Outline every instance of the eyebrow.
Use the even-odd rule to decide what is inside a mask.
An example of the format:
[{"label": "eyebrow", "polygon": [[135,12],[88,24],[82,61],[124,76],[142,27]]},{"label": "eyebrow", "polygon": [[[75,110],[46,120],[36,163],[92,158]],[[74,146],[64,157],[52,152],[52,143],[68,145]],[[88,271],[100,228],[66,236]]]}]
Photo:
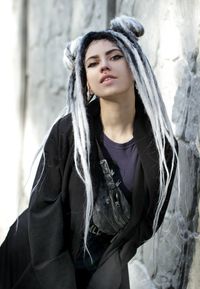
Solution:
[{"label": "eyebrow", "polygon": [[[113,49],[106,51],[105,55],[107,56],[108,55],[115,51],[118,51],[122,53],[120,49],[118,48],[113,48]],[[94,56],[91,56],[84,62],[87,63],[87,61],[92,59],[96,59],[100,56],[96,55],[92,55]]]}]

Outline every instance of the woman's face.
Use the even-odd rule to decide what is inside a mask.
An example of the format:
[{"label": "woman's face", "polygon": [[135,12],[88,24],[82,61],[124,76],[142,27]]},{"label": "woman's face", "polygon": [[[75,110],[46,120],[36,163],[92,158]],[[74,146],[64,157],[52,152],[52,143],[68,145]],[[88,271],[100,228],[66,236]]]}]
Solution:
[{"label": "woman's face", "polygon": [[108,98],[112,99],[121,96],[119,97],[127,96],[127,94],[133,95],[134,88],[133,78],[128,65],[120,49],[112,42],[108,40],[105,39],[101,40],[96,40],[92,41],[87,50],[85,58],[85,67],[86,71],[87,83],[92,93],[100,97],[108,99]]}]

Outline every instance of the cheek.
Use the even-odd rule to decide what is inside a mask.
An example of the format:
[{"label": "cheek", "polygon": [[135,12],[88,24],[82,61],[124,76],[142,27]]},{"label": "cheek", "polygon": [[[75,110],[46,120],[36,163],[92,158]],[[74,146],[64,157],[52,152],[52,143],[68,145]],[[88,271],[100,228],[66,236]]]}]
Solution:
[{"label": "cheek", "polygon": [[127,82],[131,83],[134,82],[134,78],[129,67],[126,67],[124,70],[124,76]]},{"label": "cheek", "polygon": [[90,72],[91,73],[87,73],[86,75],[87,79],[87,81],[91,89],[95,88],[97,84],[97,78],[95,74]]}]

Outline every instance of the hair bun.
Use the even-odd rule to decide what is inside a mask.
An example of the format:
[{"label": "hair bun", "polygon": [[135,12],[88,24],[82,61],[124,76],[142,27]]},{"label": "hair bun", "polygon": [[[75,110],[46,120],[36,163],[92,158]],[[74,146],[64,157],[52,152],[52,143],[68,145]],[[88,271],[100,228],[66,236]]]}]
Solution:
[{"label": "hair bun", "polygon": [[68,42],[64,50],[63,59],[63,61],[67,69],[68,68],[69,70],[73,70],[75,65],[75,61],[78,47],[79,47],[80,42],[82,38],[83,37],[79,37],[74,40],[70,42]]},{"label": "hair bun", "polygon": [[128,33],[132,32],[134,35],[134,36],[138,38],[144,34],[144,28],[142,24],[136,19],[135,18],[123,15],[118,17],[117,17],[110,21],[110,28],[115,31],[118,32],[124,33]]}]

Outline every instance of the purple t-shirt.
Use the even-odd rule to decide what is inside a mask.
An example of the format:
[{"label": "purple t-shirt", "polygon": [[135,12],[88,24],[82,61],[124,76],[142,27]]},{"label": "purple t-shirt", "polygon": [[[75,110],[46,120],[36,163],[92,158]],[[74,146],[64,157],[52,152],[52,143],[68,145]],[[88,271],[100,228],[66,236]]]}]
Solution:
[{"label": "purple t-shirt", "polygon": [[129,141],[125,143],[117,143],[108,138],[104,133],[103,136],[103,142],[105,147],[111,158],[117,165],[119,169],[120,179],[122,180],[121,187],[124,192],[126,197],[130,202],[134,176],[136,161],[137,163],[138,153],[137,148],[133,137],[130,141]]},{"label": "purple t-shirt", "polygon": [[[131,194],[133,183],[135,168],[137,161],[138,157],[138,153],[134,138],[129,141],[125,143],[121,144],[114,142],[108,138],[104,133],[102,138],[105,150],[104,152],[106,160],[111,158],[112,162],[112,166],[110,168],[114,170],[115,180],[120,180],[120,188],[123,192],[127,200],[131,203]],[[106,234],[100,235],[95,234],[92,229],[92,232],[89,231],[88,238],[88,246],[89,250],[92,255],[94,263],[92,265],[88,254],[84,258],[84,253],[82,249],[80,250],[80,254],[76,260],[75,265],[76,269],[80,270],[84,270],[84,274],[90,274],[94,272],[99,261],[104,252],[109,245],[111,240],[113,236],[107,235]],[[92,220],[91,225],[94,226],[93,218]],[[95,225],[97,229],[99,228]]]}]

